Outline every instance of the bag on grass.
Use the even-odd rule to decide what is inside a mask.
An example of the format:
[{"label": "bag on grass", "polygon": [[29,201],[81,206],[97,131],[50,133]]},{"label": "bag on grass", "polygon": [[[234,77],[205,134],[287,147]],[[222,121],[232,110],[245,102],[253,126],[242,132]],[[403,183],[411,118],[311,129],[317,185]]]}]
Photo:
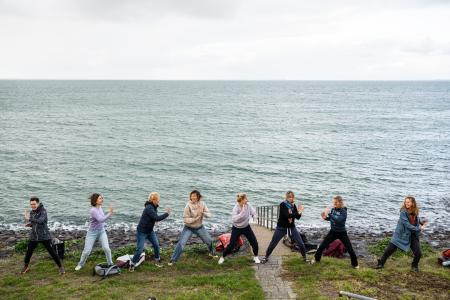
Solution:
[{"label": "bag on grass", "polygon": [[[133,256],[134,255],[127,254],[122,256],[121,256],[116,259],[116,265],[121,268],[128,268],[130,267]],[[135,265],[135,267],[139,266],[144,260],[145,262],[145,252],[142,252],[139,260]]]},{"label": "bag on grass", "polygon": [[98,275],[102,277],[103,279],[107,277],[108,276],[116,274],[120,274],[121,272],[120,268],[116,265],[109,265],[106,263],[100,263],[95,266],[93,272],[93,276]]},{"label": "bag on grass", "polygon": [[[225,248],[229,245],[231,236],[231,233],[227,233],[220,235],[218,238],[218,242],[215,248],[216,248],[216,251],[221,252],[223,252]],[[244,242],[240,235],[239,237],[235,249],[234,248],[232,252],[235,252],[239,251],[240,247],[244,245]]]},{"label": "bag on grass", "polygon": [[62,260],[64,259],[65,249],[65,245],[64,241],[62,241],[56,238],[53,238],[52,241],[51,246],[56,254],[57,254],[60,259]]}]

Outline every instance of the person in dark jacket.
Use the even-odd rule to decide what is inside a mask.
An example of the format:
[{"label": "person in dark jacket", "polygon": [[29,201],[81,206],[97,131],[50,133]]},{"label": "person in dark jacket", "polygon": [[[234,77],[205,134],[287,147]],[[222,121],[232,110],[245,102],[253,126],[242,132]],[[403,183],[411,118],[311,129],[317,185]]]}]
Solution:
[{"label": "person in dark jacket", "polygon": [[404,251],[408,251],[411,247],[414,257],[411,266],[412,271],[418,272],[419,270],[418,266],[421,256],[419,236],[420,231],[426,225],[427,221],[422,221],[419,217],[419,209],[413,196],[407,196],[404,200],[403,204],[400,210],[400,217],[391,241],[385,250],[383,255],[378,261],[376,269],[382,269],[386,261],[398,248]]},{"label": "person in dark jacket", "polygon": [[155,265],[161,268],[160,259],[160,249],[159,242],[156,235],[154,231],[154,226],[156,221],[161,221],[167,218],[171,212],[170,208],[166,208],[166,213],[159,215],[157,213],[157,209],[159,205],[160,200],[160,196],[158,192],[153,192],[149,194],[148,200],[144,205],[145,207],[137,227],[137,244],[130,268],[130,271],[134,271],[134,266],[139,260],[142,252],[144,248],[145,239],[148,239],[151,243],[153,247],[154,251]]},{"label": "person in dark jacket", "polygon": [[58,267],[61,275],[65,274],[64,268],[58,256],[53,249],[51,245],[51,237],[49,229],[47,225],[47,213],[42,203],[40,203],[39,198],[35,197],[31,197],[30,200],[31,212],[25,211],[24,216],[26,221],[29,222],[24,226],[31,228],[27,250],[24,260],[24,266],[22,269],[21,274],[25,274],[30,270],[29,265],[32,255],[39,243],[42,243]]},{"label": "person in dark jacket", "polygon": [[315,254],[315,258],[310,262],[313,264],[317,262],[320,262],[323,251],[335,240],[338,239],[342,241],[348,252],[351,258],[351,263],[354,269],[359,269],[357,258],[347,233],[345,225],[347,216],[347,209],[344,205],[343,200],[341,196],[333,196],[333,207],[330,211],[328,207],[323,211],[321,215],[323,219],[330,222],[331,229],[320,245]]},{"label": "person in dark jacket", "polygon": [[305,263],[307,260],[306,255],[306,251],[304,243],[300,235],[295,226],[295,219],[299,220],[301,216],[304,209],[303,205],[299,205],[298,209],[294,202],[296,197],[292,191],[287,191],[285,197],[285,201],[281,202],[279,206],[279,213],[277,225],[271,241],[266,251],[265,257],[261,261],[261,263],[266,263],[269,259],[269,257],[274,249],[282,238],[287,234],[294,241],[299,245],[301,254]]}]

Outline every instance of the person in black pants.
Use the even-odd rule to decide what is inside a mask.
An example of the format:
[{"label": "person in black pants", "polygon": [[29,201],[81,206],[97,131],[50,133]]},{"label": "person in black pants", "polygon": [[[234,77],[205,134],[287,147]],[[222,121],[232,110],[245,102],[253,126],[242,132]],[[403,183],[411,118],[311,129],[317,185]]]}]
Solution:
[{"label": "person in black pants", "polygon": [[288,191],[285,196],[286,200],[279,204],[279,213],[277,225],[276,229],[274,233],[271,241],[266,251],[265,257],[261,261],[261,263],[266,263],[269,259],[272,252],[279,242],[286,234],[299,245],[302,256],[304,261],[307,262],[306,253],[306,249],[303,241],[300,235],[295,226],[295,219],[300,219],[304,209],[303,205],[299,205],[298,209],[294,202],[296,197],[292,191]]},{"label": "person in black pants", "polygon": [[61,275],[65,274],[65,271],[58,256],[55,252],[51,246],[51,236],[49,230],[47,226],[47,213],[42,203],[39,203],[39,198],[35,197],[30,197],[30,205],[32,209],[30,213],[25,210],[24,216],[26,221],[30,222],[25,225],[27,227],[31,227],[31,230],[26,254],[24,260],[24,266],[20,274],[25,274],[30,270],[29,265],[30,260],[34,251],[39,243],[42,243],[55,262],[59,268],[59,272]]},{"label": "person in black pants", "polygon": [[376,269],[382,269],[387,260],[397,249],[401,249],[403,251],[408,251],[410,247],[414,256],[411,266],[412,271],[418,272],[419,270],[418,265],[422,254],[421,253],[419,235],[422,228],[426,225],[427,221],[419,219],[419,209],[413,196],[407,196],[404,200],[403,204],[400,210],[400,217],[391,241],[385,250],[383,255],[378,261]]},{"label": "person in black pants", "polygon": [[254,256],[253,261],[257,264],[261,263],[260,262],[258,255],[259,246],[256,237],[249,224],[250,219],[256,217],[256,210],[248,203],[248,199],[246,193],[239,193],[237,196],[237,203],[233,209],[232,214],[232,231],[231,233],[230,242],[224,251],[217,264],[222,264],[224,261],[226,256],[230,254],[235,248],[238,239],[241,234],[245,236],[250,244],[252,248]]},{"label": "person in black pants", "polygon": [[345,224],[347,216],[347,209],[344,205],[343,200],[341,196],[334,196],[333,199],[333,207],[330,212],[328,208],[323,211],[321,215],[324,220],[330,221],[331,229],[320,245],[315,254],[315,258],[310,262],[313,264],[317,262],[320,262],[323,251],[336,239],[340,239],[343,243],[351,257],[351,263],[354,269],[359,269],[357,257],[354,251],[346,230]]}]

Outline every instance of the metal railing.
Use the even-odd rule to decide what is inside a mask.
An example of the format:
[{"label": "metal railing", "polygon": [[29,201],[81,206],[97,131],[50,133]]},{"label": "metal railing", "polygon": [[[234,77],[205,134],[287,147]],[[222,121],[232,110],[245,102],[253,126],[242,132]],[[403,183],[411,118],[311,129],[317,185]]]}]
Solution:
[{"label": "metal railing", "polygon": [[272,230],[276,227],[277,219],[278,221],[279,209],[279,205],[273,205],[271,206],[259,206],[256,208],[257,212],[257,224]]}]

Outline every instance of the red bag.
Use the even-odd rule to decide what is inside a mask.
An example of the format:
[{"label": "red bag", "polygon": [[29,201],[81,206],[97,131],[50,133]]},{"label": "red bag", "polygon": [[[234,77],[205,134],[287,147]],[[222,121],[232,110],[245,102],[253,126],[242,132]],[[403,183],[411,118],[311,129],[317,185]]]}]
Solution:
[{"label": "red bag", "polygon": [[347,251],[344,245],[341,240],[337,239],[331,243],[325,250],[323,253],[324,256],[336,257],[337,258],[342,258],[344,253]]},{"label": "red bag", "polygon": [[[218,238],[218,242],[216,246],[216,251],[222,252],[229,244],[230,243],[231,233],[227,233],[220,235]],[[236,247],[233,250],[233,252],[238,251],[241,246],[243,246],[244,242],[240,235],[238,238],[238,239]]]},{"label": "red bag", "polygon": [[450,259],[450,249],[448,249],[442,252],[442,257],[448,259]]}]

